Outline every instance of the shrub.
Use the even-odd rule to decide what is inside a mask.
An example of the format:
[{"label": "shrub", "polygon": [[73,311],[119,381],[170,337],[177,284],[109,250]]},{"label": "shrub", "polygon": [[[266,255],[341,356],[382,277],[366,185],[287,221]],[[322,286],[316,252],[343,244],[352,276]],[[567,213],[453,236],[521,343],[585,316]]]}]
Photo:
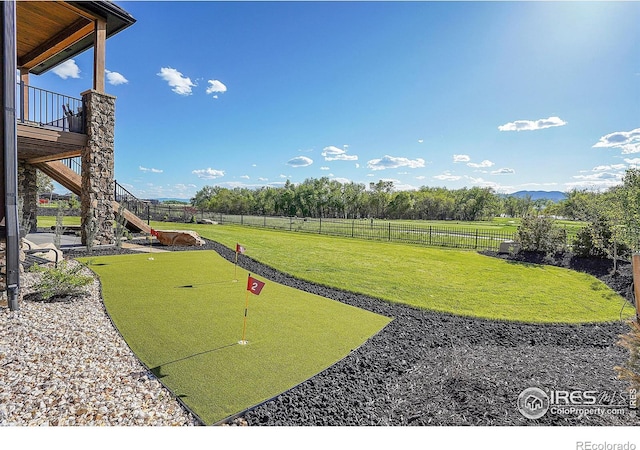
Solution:
[{"label": "shrub", "polygon": [[54,242],[53,240],[54,245],[57,249],[61,249],[61,238],[64,233],[66,229],[63,225],[64,209],[61,203],[58,203],[56,214],[54,233]]},{"label": "shrub", "polygon": [[93,277],[80,274],[83,266],[79,264],[71,268],[65,260],[59,264],[57,268],[47,268],[34,264],[31,269],[31,272],[41,273],[40,280],[35,283],[32,288],[34,292],[30,297],[36,300],[47,301],[51,301],[57,298],[78,297],[86,294],[88,285],[93,281]]},{"label": "shrub", "polygon": [[606,218],[599,217],[583,228],[578,231],[572,243],[573,251],[577,256],[586,257],[597,257],[601,258],[626,257],[630,255],[630,248],[622,242],[618,242],[614,239],[613,232],[610,222]]},{"label": "shrub", "polygon": [[630,324],[631,329],[629,333],[621,336],[621,338],[618,342],[618,345],[629,350],[630,354],[629,359],[623,366],[616,366],[615,369],[618,373],[618,378],[629,381],[630,383],[630,388],[636,392],[640,391],[640,324],[636,321],[632,321]]},{"label": "shrub", "polygon": [[125,219],[126,208],[120,207],[119,211],[116,214],[115,239],[115,244],[118,249],[122,248],[122,243],[123,239],[127,236],[127,231],[126,226],[128,222],[126,218]]},{"label": "shrub", "polygon": [[527,216],[522,219],[521,224],[518,228],[515,240],[521,245],[521,249],[525,251],[552,253],[564,251],[566,247],[566,231],[556,226],[553,219],[541,216]]}]

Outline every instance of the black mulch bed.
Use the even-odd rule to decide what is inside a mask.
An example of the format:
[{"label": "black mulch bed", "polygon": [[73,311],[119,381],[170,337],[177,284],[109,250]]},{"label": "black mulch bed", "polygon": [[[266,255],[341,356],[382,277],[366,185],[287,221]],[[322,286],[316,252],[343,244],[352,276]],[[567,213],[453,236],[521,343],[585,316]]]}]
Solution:
[{"label": "black mulch bed", "polygon": [[[341,361],[285,393],[242,414],[241,418],[250,425],[282,426],[287,425],[497,425],[638,425],[640,420],[624,405],[622,414],[547,414],[538,420],[527,419],[517,410],[517,398],[528,387],[567,391],[582,390],[597,391],[603,404],[612,396],[618,405],[620,395],[627,396],[627,383],[617,379],[614,367],[626,361],[629,352],[615,344],[620,336],[630,330],[625,322],[579,325],[540,325],[482,320],[420,310],[299,280],[263,265],[241,254],[238,264],[249,272],[276,282],[394,318],[388,326]],[[621,263],[620,275],[610,276],[611,265],[608,261],[579,259],[564,254],[550,258],[534,254],[522,254],[514,257],[494,254],[487,255],[540,264],[553,264],[591,273],[630,300],[631,273],[629,263]],[[195,248],[163,248],[171,250],[214,250],[230,261],[235,261],[235,251],[208,240],[206,246]],[[102,250],[93,254],[114,254],[113,250]]]}]

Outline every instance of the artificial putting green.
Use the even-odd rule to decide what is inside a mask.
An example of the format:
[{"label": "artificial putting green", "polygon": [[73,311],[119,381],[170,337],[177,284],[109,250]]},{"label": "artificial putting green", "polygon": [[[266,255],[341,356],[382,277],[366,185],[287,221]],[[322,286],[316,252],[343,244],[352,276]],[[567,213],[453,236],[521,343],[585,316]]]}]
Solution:
[{"label": "artificial putting green", "polygon": [[320,372],[346,356],[389,323],[389,318],[256,277],[267,283],[259,295],[248,294],[249,303],[245,338],[249,344],[241,345],[237,342],[242,339],[248,273],[225,260],[212,250],[82,258],[100,276],[105,305],[115,324],[133,351],[161,380],[176,395],[207,424],[212,424],[279,394]]}]

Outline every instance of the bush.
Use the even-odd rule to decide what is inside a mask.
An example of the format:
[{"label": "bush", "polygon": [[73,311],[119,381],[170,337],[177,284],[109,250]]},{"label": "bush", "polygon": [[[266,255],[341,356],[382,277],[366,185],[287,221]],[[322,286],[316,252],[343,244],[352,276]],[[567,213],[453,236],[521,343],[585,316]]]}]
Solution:
[{"label": "bush", "polygon": [[522,219],[521,224],[518,228],[515,240],[520,243],[522,251],[529,251],[549,253],[563,252],[566,247],[566,231],[556,226],[554,220],[546,217],[538,216],[527,216]]},{"label": "bush", "polygon": [[622,335],[618,345],[629,350],[630,354],[629,359],[624,365],[615,367],[615,369],[618,373],[618,378],[629,381],[630,383],[630,388],[636,392],[640,391],[640,324],[636,321],[632,321],[630,324],[631,329],[628,334]]},{"label": "bush", "polygon": [[[628,246],[621,242],[615,242],[611,225],[606,219],[600,217],[591,222],[589,225],[579,230],[572,243],[573,251],[577,256],[586,257],[613,258],[614,254],[618,257],[626,257],[630,255],[630,250]],[[616,247],[614,253],[614,244]]]},{"label": "bush", "polygon": [[35,283],[32,288],[34,293],[29,296],[33,299],[43,301],[51,301],[57,298],[62,298],[84,296],[87,292],[87,286],[93,281],[93,277],[80,274],[83,266],[79,264],[73,267],[69,266],[65,260],[59,264],[57,268],[47,268],[34,264],[31,269],[31,272],[41,273],[41,277],[39,281]]}]

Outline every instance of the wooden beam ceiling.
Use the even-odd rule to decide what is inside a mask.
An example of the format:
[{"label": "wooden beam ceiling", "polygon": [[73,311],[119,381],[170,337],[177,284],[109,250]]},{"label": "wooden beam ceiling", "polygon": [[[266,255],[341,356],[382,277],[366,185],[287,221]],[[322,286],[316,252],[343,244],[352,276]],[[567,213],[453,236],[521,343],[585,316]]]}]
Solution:
[{"label": "wooden beam ceiling", "polygon": [[18,67],[30,69],[59,53],[94,32],[94,18],[90,14],[64,2],[42,1],[20,1],[16,3],[17,17],[17,45]]},{"label": "wooden beam ceiling", "polygon": [[92,22],[87,23],[86,19],[81,18],[77,20],[64,30],[60,32],[26,54],[18,57],[18,66],[27,69],[34,67],[44,61],[67,48],[73,44],[93,32],[94,26]]}]

